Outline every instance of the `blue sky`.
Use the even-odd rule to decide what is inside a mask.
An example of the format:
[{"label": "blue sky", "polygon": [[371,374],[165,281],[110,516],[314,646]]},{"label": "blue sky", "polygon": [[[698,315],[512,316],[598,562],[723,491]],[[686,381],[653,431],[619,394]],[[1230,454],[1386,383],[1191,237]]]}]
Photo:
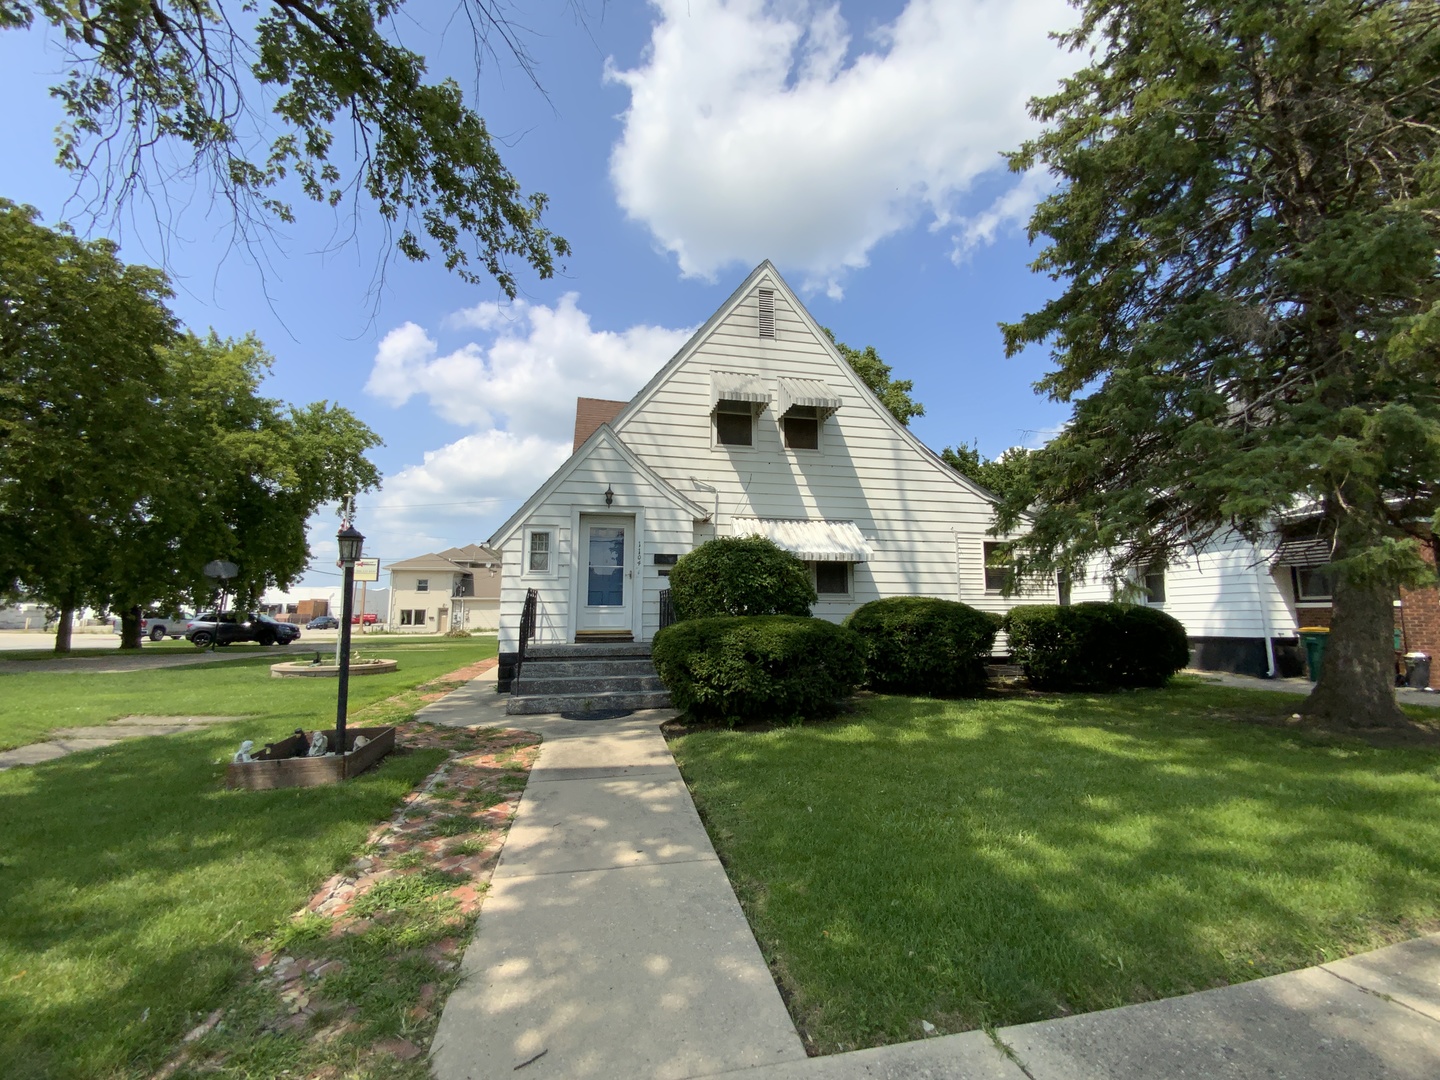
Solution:
[{"label": "blue sky", "polygon": [[[928,410],[912,427],[933,448],[974,441],[990,456],[1014,445],[1036,445],[1069,414],[1029,389],[1047,367],[1043,350],[1006,361],[997,322],[1036,308],[1057,286],[1032,272],[1023,224],[1046,179],[1009,175],[999,155],[1035,130],[1022,105],[1075,66],[1046,36],[1074,18],[1063,0],[917,0],[829,5],[798,0],[668,0],[650,5],[591,3],[582,20],[565,0],[538,0],[519,15],[544,94],[504,55],[477,66],[446,0],[411,0],[394,31],[439,74],[456,77],[499,141],[505,161],[527,190],[550,195],[547,224],[575,247],[561,274],[546,282],[522,271],[520,301],[509,305],[494,286],[469,287],[438,267],[394,260],[375,289],[380,230],[366,220],[353,244],[335,245],[350,228],[350,215],[307,204],[256,260],[232,244],[229,217],[205,192],[171,184],[159,198],[87,227],[73,179],[53,165],[53,131],[61,116],[47,94],[62,57],[42,31],[0,32],[0,195],[37,206],[48,223],[74,219],[89,234],[115,237],[126,260],[166,266],[177,282],[176,312],[189,327],[233,336],[255,330],[277,358],[265,392],[296,403],[326,398],[349,406],[386,440],[374,457],[387,478],[383,492],[361,497],[358,521],[370,553],[387,561],[486,538],[568,453],[575,395],[628,398],[761,259],[772,258],[820,322],[856,348],[873,344]],[[315,521],[313,583],[323,583],[333,563],[333,516]]]}]

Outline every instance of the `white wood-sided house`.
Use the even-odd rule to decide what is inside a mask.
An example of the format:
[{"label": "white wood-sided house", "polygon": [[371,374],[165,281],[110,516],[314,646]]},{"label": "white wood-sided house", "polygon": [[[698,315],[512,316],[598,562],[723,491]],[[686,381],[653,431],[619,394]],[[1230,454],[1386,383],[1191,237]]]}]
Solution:
[{"label": "white wood-sided house", "polygon": [[762,263],[656,375],[626,404],[581,400],[574,453],[491,538],[488,544],[502,554],[500,654],[514,653],[527,590],[537,596],[536,643],[600,640],[650,641],[661,624],[666,579],[675,559],[715,536],[763,534],[809,563],[819,597],[814,614],[837,621],[868,600],[899,595],[942,597],[999,613],[1019,602],[1055,602],[1053,586],[1009,600],[1001,595],[1002,576],[985,568],[994,508],[988,494],[949,467],[889,413],[844,359],[770,262]]}]

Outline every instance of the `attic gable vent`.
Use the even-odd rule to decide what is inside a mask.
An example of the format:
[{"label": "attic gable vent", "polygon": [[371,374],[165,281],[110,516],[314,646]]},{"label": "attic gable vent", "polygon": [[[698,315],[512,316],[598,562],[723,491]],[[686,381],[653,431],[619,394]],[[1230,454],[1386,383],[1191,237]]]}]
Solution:
[{"label": "attic gable vent", "polygon": [[774,339],[776,335],[774,317],[774,290],[762,288],[758,290],[758,319],[759,337]]}]

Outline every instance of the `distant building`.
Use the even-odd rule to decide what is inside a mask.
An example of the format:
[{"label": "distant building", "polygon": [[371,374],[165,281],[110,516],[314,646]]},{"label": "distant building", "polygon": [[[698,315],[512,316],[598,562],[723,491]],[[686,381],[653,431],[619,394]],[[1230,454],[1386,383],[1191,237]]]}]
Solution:
[{"label": "distant building", "polygon": [[[338,581],[332,585],[295,587],[289,590],[270,589],[265,592],[258,608],[276,619],[302,625],[316,617],[329,614],[338,617],[342,609],[342,584]],[[353,611],[375,613],[380,621],[386,619],[389,608],[389,590],[377,587],[375,583],[356,583],[353,596]]]},{"label": "distant building", "polygon": [[395,562],[389,565],[390,583],[387,626],[392,630],[435,633],[443,633],[451,629],[482,630],[497,629],[499,621],[501,556],[485,545],[472,544]]}]

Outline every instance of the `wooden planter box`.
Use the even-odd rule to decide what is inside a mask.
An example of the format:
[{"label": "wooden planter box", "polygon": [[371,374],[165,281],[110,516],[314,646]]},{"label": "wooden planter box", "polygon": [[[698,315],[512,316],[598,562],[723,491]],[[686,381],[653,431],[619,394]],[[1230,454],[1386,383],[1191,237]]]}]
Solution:
[{"label": "wooden planter box", "polygon": [[[292,756],[299,747],[299,738],[292,736],[268,746],[250,762],[229,764],[227,768],[226,787],[263,790],[332,784],[359,775],[395,748],[395,727],[371,728],[347,728],[347,752],[343,756],[311,757]],[[336,732],[331,730],[323,732],[329,745],[336,745]],[[365,746],[354,750],[354,741],[362,735],[370,740]]]}]

